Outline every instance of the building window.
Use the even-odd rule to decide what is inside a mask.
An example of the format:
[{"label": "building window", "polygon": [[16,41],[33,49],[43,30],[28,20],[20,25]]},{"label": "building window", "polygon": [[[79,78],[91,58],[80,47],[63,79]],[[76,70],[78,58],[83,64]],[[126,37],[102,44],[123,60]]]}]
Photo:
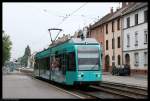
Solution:
[{"label": "building window", "polygon": [[100,32],[102,32],[102,25],[100,28]]},{"label": "building window", "polygon": [[96,32],[97,36],[99,33],[99,31],[97,29]]},{"label": "building window", "polygon": [[104,43],[100,42],[101,45]]},{"label": "building window", "polygon": [[120,55],[118,55],[118,65],[120,65]]},{"label": "building window", "polygon": [[99,29],[100,33],[101,31],[101,26]]},{"label": "building window", "polygon": [[148,10],[144,11],[144,22],[147,22],[147,11]]},{"label": "building window", "polygon": [[147,66],[148,58],[147,52],[144,52],[144,66]]},{"label": "building window", "polygon": [[135,25],[138,25],[138,14],[135,14]]},{"label": "building window", "polygon": [[114,21],[112,21],[112,32],[114,32]]},{"label": "building window", "polygon": [[130,26],[130,17],[128,17],[127,20],[127,28],[131,27]]},{"label": "building window", "polygon": [[120,37],[118,37],[118,48],[120,48]]},{"label": "building window", "polygon": [[138,34],[139,33],[135,32],[135,46],[138,46]]},{"label": "building window", "polygon": [[135,57],[135,61],[134,65],[137,66],[139,65],[139,58],[138,53],[135,53],[134,55]]},{"label": "building window", "polygon": [[106,35],[108,32],[108,24],[106,24]]},{"label": "building window", "polygon": [[120,30],[120,19],[118,19],[117,22],[117,30]]},{"label": "building window", "polygon": [[113,37],[112,39],[112,49],[116,48],[115,47],[115,41]]},{"label": "building window", "polygon": [[106,40],[106,50],[108,50],[108,40]]},{"label": "building window", "polygon": [[130,37],[131,36],[127,35],[127,47],[130,47]]},{"label": "building window", "polygon": [[144,33],[144,44],[147,44],[148,42],[148,37],[147,30],[145,30]]},{"label": "building window", "polygon": [[103,52],[104,47],[103,42],[99,42],[101,43],[102,50]]},{"label": "building window", "polygon": [[113,62],[115,61],[115,56],[113,54],[112,59],[112,64],[113,66]]}]

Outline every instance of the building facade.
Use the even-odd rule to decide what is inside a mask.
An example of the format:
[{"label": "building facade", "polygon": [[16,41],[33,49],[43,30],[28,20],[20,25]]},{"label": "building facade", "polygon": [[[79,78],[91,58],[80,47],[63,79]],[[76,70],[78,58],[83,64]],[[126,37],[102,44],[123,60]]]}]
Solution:
[{"label": "building facade", "polygon": [[112,71],[112,68],[111,68],[113,64],[118,67],[118,66],[122,65],[122,25],[121,20],[122,22],[122,17],[121,15],[123,11],[127,9],[128,6],[125,1],[125,3],[122,3],[122,7],[117,9],[114,13],[113,8],[110,9],[110,13],[109,13],[106,15],[96,23],[92,26],[94,26],[91,30],[91,34],[90,36],[95,38],[98,42],[102,44],[103,48],[103,71],[110,72]]},{"label": "building facade", "polygon": [[124,64],[128,64],[130,65],[131,73],[135,73],[138,74],[138,73],[142,74],[146,74],[148,69],[148,47],[147,49],[148,41],[148,32],[147,13],[148,15],[147,7],[147,3],[144,3],[140,2],[142,3],[137,3],[133,5],[133,6],[129,8],[124,12],[123,13],[123,22],[122,20],[123,28],[123,47],[123,62]]},{"label": "building facade", "polygon": [[104,52],[105,47],[104,42],[105,44],[104,31],[104,24],[105,26],[104,22],[110,17],[111,17],[111,13],[109,13],[106,15],[97,22],[91,26],[90,25],[89,31],[89,35],[88,33],[87,37],[91,37],[96,39],[100,44],[102,48],[102,57],[101,55],[102,59],[102,70],[105,71],[106,71],[105,64],[105,50]]},{"label": "building facade", "polygon": [[118,66],[122,65],[122,40],[121,42],[122,38],[122,30],[121,32],[122,27],[121,23],[122,19],[121,17],[121,13],[125,8],[126,7],[122,8],[121,8],[114,12],[112,10],[113,15],[108,19],[107,18],[107,22],[105,22],[104,30],[105,44],[104,42],[105,47],[104,52],[105,50],[105,65],[106,71],[107,71],[111,72],[112,70],[112,66],[115,65],[116,67],[120,67]]}]

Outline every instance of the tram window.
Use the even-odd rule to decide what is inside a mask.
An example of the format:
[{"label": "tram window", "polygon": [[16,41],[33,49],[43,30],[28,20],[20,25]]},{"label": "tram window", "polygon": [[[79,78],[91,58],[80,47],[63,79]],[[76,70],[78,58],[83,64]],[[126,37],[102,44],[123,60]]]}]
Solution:
[{"label": "tram window", "polygon": [[71,71],[75,71],[75,66],[76,68],[75,63],[75,54],[76,53],[72,52],[68,54],[68,60],[67,58],[68,64],[68,70]]},{"label": "tram window", "polygon": [[39,65],[39,67],[40,69],[45,71],[49,69],[49,57],[43,59],[41,59],[37,61],[36,65],[36,67],[38,63]]},{"label": "tram window", "polygon": [[38,60],[35,60],[35,63],[34,68],[37,69],[38,69]]},{"label": "tram window", "polygon": [[79,47],[78,50],[78,62],[79,68],[78,66],[79,69],[77,70],[98,70],[99,68],[100,61],[99,60],[99,52],[97,47],[93,48],[95,47],[92,48],[88,47]]},{"label": "tram window", "polygon": [[46,70],[49,70],[49,62],[50,58],[48,58],[50,57],[46,58]]},{"label": "tram window", "polygon": [[59,56],[57,56],[53,57],[55,56],[51,57],[51,68],[55,69],[53,68],[59,68],[60,66],[60,60]]},{"label": "tram window", "polygon": [[66,72],[66,59],[64,58],[66,58],[65,54],[62,54],[61,57],[61,70],[64,75]]}]

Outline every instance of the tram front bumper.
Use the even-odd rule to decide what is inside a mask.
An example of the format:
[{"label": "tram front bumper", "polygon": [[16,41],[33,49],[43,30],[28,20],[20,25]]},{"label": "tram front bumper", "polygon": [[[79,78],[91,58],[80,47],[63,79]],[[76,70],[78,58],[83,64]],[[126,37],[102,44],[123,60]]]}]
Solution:
[{"label": "tram front bumper", "polygon": [[87,71],[83,72],[79,72],[77,77],[77,81],[84,81],[89,82],[87,81],[91,82],[94,81],[92,82],[97,81],[101,81],[102,77],[101,73],[97,72],[90,71]]}]

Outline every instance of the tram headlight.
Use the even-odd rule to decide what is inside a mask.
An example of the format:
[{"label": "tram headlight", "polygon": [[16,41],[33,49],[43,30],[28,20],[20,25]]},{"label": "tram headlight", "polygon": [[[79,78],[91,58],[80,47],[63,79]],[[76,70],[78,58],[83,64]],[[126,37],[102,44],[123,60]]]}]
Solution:
[{"label": "tram headlight", "polygon": [[81,76],[82,75],[78,75],[79,79]]},{"label": "tram headlight", "polygon": [[82,72],[81,74],[78,75],[79,79],[80,78],[84,76]]},{"label": "tram headlight", "polygon": [[102,76],[100,74],[96,74],[96,77],[100,78],[98,77]]}]

